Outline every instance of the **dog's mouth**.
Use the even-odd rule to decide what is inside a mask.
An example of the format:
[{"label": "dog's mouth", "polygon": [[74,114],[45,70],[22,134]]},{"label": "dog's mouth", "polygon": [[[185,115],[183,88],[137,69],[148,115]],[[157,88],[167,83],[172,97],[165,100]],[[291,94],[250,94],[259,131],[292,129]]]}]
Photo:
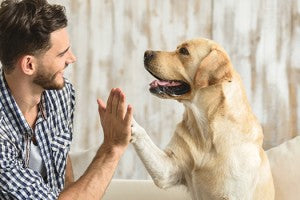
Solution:
[{"label": "dog's mouth", "polygon": [[190,85],[182,81],[176,80],[164,80],[156,76],[153,73],[149,72],[158,80],[154,80],[154,81],[150,83],[150,92],[157,95],[166,95],[174,97],[174,96],[178,96],[183,95],[189,92],[190,90]]}]

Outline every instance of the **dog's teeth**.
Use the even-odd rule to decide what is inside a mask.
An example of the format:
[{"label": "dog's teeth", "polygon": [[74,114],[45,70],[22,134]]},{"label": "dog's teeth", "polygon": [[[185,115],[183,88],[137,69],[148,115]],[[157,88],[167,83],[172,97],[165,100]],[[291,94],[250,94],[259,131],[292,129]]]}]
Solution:
[{"label": "dog's teeth", "polygon": [[152,87],[157,87],[158,85],[158,81],[156,80],[154,81],[149,84],[151,88]]}]

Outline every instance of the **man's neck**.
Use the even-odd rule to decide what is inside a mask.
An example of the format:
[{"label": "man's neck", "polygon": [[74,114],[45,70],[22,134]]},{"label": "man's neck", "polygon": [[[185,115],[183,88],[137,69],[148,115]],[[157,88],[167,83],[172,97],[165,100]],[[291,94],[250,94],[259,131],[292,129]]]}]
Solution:
[{"label": "man's neck", "polygon": [[12,95],[25,118],[30,126],[33,127],[35,123],[37,117],[38,111],[38,105],[41,99],[41,95],[43,91],[43,90],[39,88],[34,86],[30,80],[29,81],[27,77],[22,76],[18,76],[18,72],[13,72],[15,73],[8,74],[4,74],[7,83]]}]

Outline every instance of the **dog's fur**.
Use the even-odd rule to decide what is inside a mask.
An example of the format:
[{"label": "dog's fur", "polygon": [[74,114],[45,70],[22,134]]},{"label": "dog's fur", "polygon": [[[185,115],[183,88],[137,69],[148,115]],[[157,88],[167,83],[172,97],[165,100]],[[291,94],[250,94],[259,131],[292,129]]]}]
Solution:
[{"label": "dog's fur", "polygon": [[[144,61],[146,69],[161,82],[152,83],[150,91],[159,97],[177,100],[183,104],[185,108],[182,121],[178,125],[170,142],[164,152],[155,146],[143,128],[134,121],[132,129],[132,142],[138,154],[157,186],[162,188],[166,188],[176,185],[186,185],[194,200],[226,199],[235,200],[265,200],[274,199],[274,187],[268,159],[262,147],[263,139],[263,133],[260,125],[253,113],[248,102],[240,77],[233,68],[229,58],[224,49],[214,42],[207,39],[197,39],[187,41],[178,46],[174,52],[152,51],[146,51]],[[187,87],[172,91],[172,87],[164,88],[162,81],[179,81]]]}]

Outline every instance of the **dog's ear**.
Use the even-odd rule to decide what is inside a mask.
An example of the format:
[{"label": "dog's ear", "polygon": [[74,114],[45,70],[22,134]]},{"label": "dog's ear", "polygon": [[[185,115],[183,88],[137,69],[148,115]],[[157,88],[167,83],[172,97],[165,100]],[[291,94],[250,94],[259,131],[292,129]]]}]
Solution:
[{"label": "dog's ear", "polygon": [[223,51],[216,48],[211,51],[201,62],[199,67],[195,75],[194,80],[195,86],[198,88],[202,88],[206,87],[220,83],[225,80],[230,81],[232,77],[232,67],[230,61],[228,57]]}]

